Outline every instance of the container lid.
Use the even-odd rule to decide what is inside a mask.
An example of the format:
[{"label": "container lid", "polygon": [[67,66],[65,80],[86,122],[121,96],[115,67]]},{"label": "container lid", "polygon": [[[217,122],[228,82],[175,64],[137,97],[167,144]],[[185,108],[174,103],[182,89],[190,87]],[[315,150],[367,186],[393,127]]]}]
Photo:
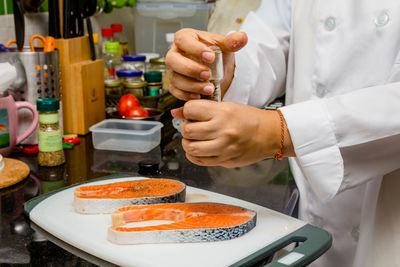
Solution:
[{"label": "container lid", "polygon": [[129,62],[133,61],[136,62],[140,61],[144,61],[146,60],[146,56],[144,55],[125,55],[127,56],[123,56],[123,61],[127,61]]},{"label": "container lid", "polygon": [[105,80],[104,83],[106,87],[117,87],[121,85],[121,81],[117,79],[112,79],[108,80]]},{"label": "container lid", "polygon": [[126,88],[133,88],[131,89],[143,88],[147,86],[147,82],[145,81],[132,82],[126,81],[128,82],[124,82],[123,85]]},{"label": "container lid", "polygon": [[113,37],[114,34],[112,29],[108,28],[103,28],[102,31],[102,36],[105,37]]},{"label": "container lid", "polygon": [[149,83],[157,83],[162,81],[162,73],[159,71],[151,71],[149,72],[145,72],[144,75],[145,80]]},{"label": "container lid", "polygon": [[117,42],[106,42],[105,45],[105,49],[106,53],[119,53],[119,43]]},{"label": "container lid", "polygon": [[43,98],[41,99],[37,99],[36,103],[38,112],[39,111],[45,111],[43,112],[50,111],[57,111],[59,108],[59,100],[56,98]]},{"label": "container lid", "polygon": [[141,77],[143,73],[141,70],[122,69],[116,72],[117,76],[122,78],[123,77]]},{"label": "container lid", "polygon": [[111,24],[111,28],[113,32],[122,32],[123,28],[122,24]]},{"label": "container lid", "polygon": [[148,62],[152,59],[155,58],[159,58],[160,56],[160,54],[156,53],[148,53],[140,52],[140,55],[142,55],[146,56],[146,62]]},{"label": "container lid", "polygon": [[165,65],[165,59],[164,57],[160,57],[158,58],[154,58],[150,60],[150,63],[154,65]]}]

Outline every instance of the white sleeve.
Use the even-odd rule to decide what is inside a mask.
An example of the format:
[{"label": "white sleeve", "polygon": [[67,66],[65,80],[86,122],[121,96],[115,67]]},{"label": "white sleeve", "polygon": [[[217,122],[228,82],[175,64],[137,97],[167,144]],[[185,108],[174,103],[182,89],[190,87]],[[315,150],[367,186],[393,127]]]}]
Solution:
[{"label": "white sleeve", "polygon": [[235,69],[234,78],[229,88],[225,94],[223,100],[237,102],[258,107],[262,107],[276,98],[284,92],[286,78],[287,60],[289,45],[290,6],[291,0],[264,0],[256,13],[250,12],[243,23],[241,30],[247,33],[248,37],[248,44],[242,49],[235,53],[235,61],[236,65]]},{"label": "white sleeve", "polygon": [[346,94],[325,99],[313,100],[291,105],[281,108],[290,133],[298,161],[308,181],[315,192],[322,201],[326,201],[332,198],[337,194],[345,190],[356,186],[400,168],[400,83],[389,83],[391,84],[360,89]]}]

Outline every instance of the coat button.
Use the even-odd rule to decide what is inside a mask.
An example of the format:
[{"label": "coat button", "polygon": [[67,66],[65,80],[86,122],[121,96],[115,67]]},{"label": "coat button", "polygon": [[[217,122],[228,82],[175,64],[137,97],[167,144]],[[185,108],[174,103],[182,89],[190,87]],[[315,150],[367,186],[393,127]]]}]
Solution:
[{"label": "coat button", "polygon": [[379,13],[379,14],[375,19],[374,21],[376,26],[378,27],[382,27],[388,24],[390,20],[389,12],[386,10],[384,10]]},{"label": "coat button", "polygon": [[321,98],[325,96],[327,92],[326,88],[323,86],[318,86],[316,90],[316,95]]},{"label": "coat button", "polygon": [[329,17],[325,20],[324,25],[324,27],[326,31],[333,31],[336,27],[336,19],[333,17]]}]

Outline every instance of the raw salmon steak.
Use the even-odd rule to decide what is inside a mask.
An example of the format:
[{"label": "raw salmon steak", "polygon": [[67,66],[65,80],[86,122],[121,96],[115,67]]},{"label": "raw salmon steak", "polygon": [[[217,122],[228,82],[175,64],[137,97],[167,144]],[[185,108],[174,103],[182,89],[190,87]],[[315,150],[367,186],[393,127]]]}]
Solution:
[{"label": "raw salmon steak", "polygon": [[184,183],[170,179],[144,179],[142,180],[135,180],[99,185],[90,185],[78,187],[74,192],[74,207],[76,212],[89,214],[106,213],[111,213],[117,209],[122,207],[134,205],[144,205],[158,203],[166,203],[185,202],[186,187]]},{"label": "raw salmon steak", "polygon": [[[108,231],[108,240],[117,244],[134,244],[157,243],[198,242],[205,242],[226,240],[238,237],[248,232],[256,226],[256,212],[241,207],[225,204],[206,202],[200,202],[198,203],[178,203],[160,204],[132,206],[120,208],[112,213],[112,225]],[[148,226],[129,227],[127,224],[134,222],[151,221],[154,220],[165,220],[172,221],[172,223],[158,225]]]}]

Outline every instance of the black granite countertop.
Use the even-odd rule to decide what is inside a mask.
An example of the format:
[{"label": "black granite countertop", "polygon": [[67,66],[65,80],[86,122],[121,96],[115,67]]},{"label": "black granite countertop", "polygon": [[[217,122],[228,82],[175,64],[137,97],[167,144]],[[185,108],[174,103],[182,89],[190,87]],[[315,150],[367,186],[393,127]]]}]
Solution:
[{"label": "black granite countertop", "polygon": [[[294,182],[290,177],[288,162],[284,160],[279,162],[272,160],[266,160],[247,167],[232,169],[227,169],[219,167],[203,167],[197,166],[187,161],[182,150],[179,136],[175,134],[168,142],[164,142],[159,146],[147,153],[136,153],[105,151],[97,150],[93,148],[91,135],[81,136],[81,143],[72,150],[66,150],[66,156],[67,162],[61,166],[50,168],[37,166],[37,155],[25,155],[21,153],[14,153],[10,156],[28,163],[32,174],[26,179],[13,187],[1,190],[0,255],[0,266],[94,266],[99,265],[82,258],[78,253],[68,251],[53,243],[50,238],[37,231],[33,230],[29,221],[23,214],[23,206],[25,202],[34,197],[68,185],[112,174],[129,174],[133,176],[164,177],[180,180],[188,185],[224,194],[258,204],[280,212],[292,215],[293,205],[289,203],[296,191]],[[139,162],[149,161],[158,165],[158,170],[147,172],[139,168]]]}]

